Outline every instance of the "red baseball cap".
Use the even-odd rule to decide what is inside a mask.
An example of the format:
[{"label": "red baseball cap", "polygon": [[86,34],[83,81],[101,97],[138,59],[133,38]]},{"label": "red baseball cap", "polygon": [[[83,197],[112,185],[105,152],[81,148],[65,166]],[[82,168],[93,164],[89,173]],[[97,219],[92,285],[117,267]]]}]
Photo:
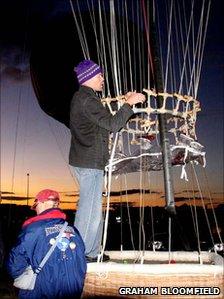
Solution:
[{"label": "red baseball cap", "polygon": [[50,200],[59,202],[60,201],[60,197],[58,192],[50,189],[45,189],[41,191],[36,195],[34,203],[32,207],[31,208],[31,209],[35,209],[38,203],[40,202],[44,202]]}]

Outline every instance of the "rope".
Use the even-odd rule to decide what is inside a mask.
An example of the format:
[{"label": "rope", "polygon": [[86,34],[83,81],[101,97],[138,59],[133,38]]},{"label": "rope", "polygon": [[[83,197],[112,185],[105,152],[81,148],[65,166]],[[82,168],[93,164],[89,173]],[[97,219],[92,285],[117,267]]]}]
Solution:
[{"label": "rope", "polygon": [[204,198],[203,197],[202,192],[198,178],[193,163],[191,163],[192,168],[195,176],[197,185],[201,199],[202,204],[206,220],[209,231],[210,236],[213,246],[215,245],[214,239],[212,233],[210,223],[208,217],[207,212],[205,208]]},{"label": "rope", "polygon": [[[142,244],[142,235],[144,241],[144,234],[143,230],[144,220],[144,215],[143,200],[143,196],[142,191],[143,187],[142,180],[142,171],[140,171],[139,176],[140,195],[139,198],[139,251],[144,250],[144,248]],[[140,161],[140,165],[142,165],[141,163],[141,159]]]},{"label": "rope", "polygon": [[[137,79],[139,83],[139,87],[141,91],[142,89],[142,70],[142,66],[141,55],[142,57],[141,48],[142,50],[141,44],[141,40],[140,38],[141,34],[140,30],[141,26],[141,19],[140,10],[137,10],[137,58],[136,62],[138,67],[139,73],[139,77]],[[135,86],[137,89],[138,84]]]},{"label": "rope", "polygon": [[216,231],[218,235],[220,243],[224,243],[224,241],[222,239],[219,228],[217,217],[216,218],[215,210],[213,205],[211,191],[209,185],[209,181],[205,170],[203,167],[203,172],[206,180],[206,184],[205,184],[208,190],[209,196],[209,201],[211,205],[213,215],[215,223]]},{"label": "rope", "polygon": [[179,90],[178,93],[181,93],[182,92],[183,82],[184,74],[186,70],[186,61],[187,55],[189,52],[188,48],[189,46],[189,41],[191,30],[192,23],[193,17],[193,15],[194,1],[192,1],[191,11],[190,20],[188,28],[187,37],[186,45],[184,53],[182,70],[180,80]]},{"label": "rope", "polygon": [[123,249],[123,206],[122,202],[123,204],[122,198],[123,200],[122,195],[122,191],[121,193],[122,187],[122,180],[120,180],[120,220],[121,218],[120,225],[120,248],[122,253]]},{"label": "rope", "polygon": [[106,213],[104,226],[103,241],[102,248],[101,252],[98,257],[98,262],[101,261],[102,261],[103,255],[105,249],[107,237],[108,224],[109,218],[109,212],[110,196],[112,180],[112,162],[114,158],[115,152],[116,147],[118,138],[118,133],[116,133],[115,136],[110,158],[108,168],[108,189],[107,198]]},{"label": "rope", "polygon": [[[122,83],[122,89],[127,92],[128,88],[127,70],[128,66],[127,68],[126,49],[126,44],[124,41],[125,39],[129,40],[125,35],[126,27],[128,26],[125,26],[125,18],[123,17],[122,16],[121,20],[118,25],[119,32],[118,33],[120,49],[120,56],[124,58],[120,61],[121,65],[120,72],[121,73],[120,75],[122,79],[121,85]],[[121,10],[120,14],[123,16],[125,14],[124,11],[124,3],[126,2],[122,2],[121,5]]]},{"label": "rope", "polygon": [[19,95],[19,99],[17,109],[17,113],[15,129],[14,149],[13,152],[13,166],[12,170],[11,187],[11,191],[12,195],[14,193],[15,175],[16,156],[17,152],[18,134],[19,120],[20,116],[21,102],[21,86],[20,84]]},{"label": "rope", "polygon": [[194,177],[192,167],[191,169],[192,185],[193,198],[194,202],[194,206],[195,220],[196,232],[197,244],[199,253],[199,257],[201,256],[201,252],[200,239],[199,229],[198,220],[197,212],[196,201],[195,194],[194,181]]},{"label": "rope", "polygon": [[120,86],[118,78],[118,56],[116,49],[117,49],[117,36],[116,27],[115,14],[114,1],[112,0],[110,2],[110,17],[111,35],[111,44],[112,50],[111,48],[112,54],[112,70],[113,76],[115,83],[115,91],[118,96],[120,93]]},{"label": "rope", "polygon": [[153,80],[155,78],[154,73],[154,69],[152,60],[152,56],[150,44],[149,32],[148,25],[148,19],[146,10],[145,5],[145,1],[143,0],[141,0],[141,3],[143,15],[144,25],[146,37],[147,44],[148,58],[148,64],[150,65],[153,76]]},{"label": "rope", "polygon": [[[22,144],[22,151],[21,149],[22,154],[21,165],[22,173],[28,172],[24,165],[25,163],[26,152],[27,142],[28,124],[28,120],[30,113],[30,107],[31,89],[31,85],[30,83],[27,89],[27,94],[22,98],[27,101],[24,103],[23,107],[25,107],[25,114],[23,119],[24,121],[24,134]],[[21,176],[21,181],[20,185],[23,186],[24,184],[24,180]],[[27,193],[28,193],[26,189],[25,191]]]},{"label": "rope", "polygon": [[160,11],[158,7],[158,1],[154,1],[154,5],[155,4],[157,8],[156,10],[158,14],[158,17],[156,18],[157,24],[156,22],[157,28],[157,30],[159,38],[159,49],[161,65],[161,70],[162,82],[164,82],[164,72],[165,74],[164,70],[163,63],[162,64],[163,60],[163,56],[165,56],[163,54],[164,50],[163,52],[162,42],[161,33],[162,29],[160,27],[159,19],[161,19],[161,16],[159,15]]},{"label": "rope", "polygon": [[171,5],[170,10],[169,21],[168,38],[167,53],[166,62],[165,75],[164,88],[164,92],[168,91],[167,90],[168,71],[168,68],[170,56],[170,52],[171,36],[172,21],[173,7],[173,0],[171,0]]},{"label": "rope", "polygon": [[199,60],[199,65],[197,74],[197,78],[195,86],[195,96],[197,96],[199,84],[201,74],[202,64],[203,57],[204,55],[203,56],[205,46],[205,42],[207,30],[209,17],[211,4],[211,2],[210,0],[208,6],[207,11],[206,22],[204,32],[203,42],[202,43],[201,56]]},{"label": "rope", "polygon": [[[100,1],[98,2],[99,8],[98,6],[99,16],[99,24],[100,30],[101,42],[102,54],[103,58],[102,58],[105,71],[104,76],[106,83],[107,89],[107,93],[109,97],[111,95],[110,91],[108,75],[108,68],[106,56],[105,42],[104,37],[104,28],[102,19],[101,8],[101,3]],[[106,23],[105,24],[106,34],[108,43],[109,43],[108,30]]]},{"label": "rope", "polygon": [[[77,20],[73,5],[72,0],[69,0],[72,12],[73,17],[75,22],[77,32],[79,37],[80,43],[84,57],[85,59],[89,59],[89,53],[87,44],[85,36],[85,31],[82,32],[80,28],[79,24]],[[77,4],[78,6],[78,2],[77,0]],[[80,12],[80,16],[81,18],[81,14]],[[82,28],[82,25],[81,26]]]},{"label": "rope", "polygon": [[[137,67],[136,63],[133,63],[133,66],[134,70],[132,74],[133,78],[133,82],[134,81],[133,83],[131,78],[131,91],[135,90],[134,89],[133,85],[134,86],[136,87],[137,85]],[[136,34],[136,30],[134,24],[135,24],[133,21],[132,30],[132,41],[133,39],[132,47],[133,51],[131,52],[135,53],[137,52],[136,49],[136,40],[135,38]],[[134,6],[134,2],[132,0],[132,19],[135,20],[136,18],[135,10]],[[137,13],[138,15],[138,11],[137,9]]]},{"label": "rope", "polygon": [[125,195],[127,208],[128,218],[129,226],[130,230],[130,234],[132,246],[133,250],[135,251],[134,239],[133,236],[132,223],[130,215],[130,210],[129,206],[128,197],[127,191],[128,189],[127,178],[127,174],[124,175],[125,180],[125,184],[126,196]]},{"label": "rope", "polygon": [[[153,249],[154,252],[155,250],[154,243],[155,239],[155,235],[154,222],[153,207],[151,205],[150,209],[150,213],[151,225],[151,231],[152,235],[150,239],[152,239]],[[151,186],[150,173],[151,172],[147,171],[148,184],[149,188],[150,191],[149,192],[150,197],[152,193],[151,190]]]},{"label": "rope", "polygon": [[[92,9],[91,8],[88,1],[87,0],[87,5],[90,13],[90,17],[92,24],[92,25],[94,32],[96,43],[97,51],[98,61],[100,61],[100,64],[103,65],[103,59],[98,39],[99,40],[97,33],[98,32],[96,28],[97,28],[96,23],[96,21],[94,9],[93,1],[91,1],[92,5]],[[91,12],[92,11],[92,14]]]},{"label": "rope", "polygon": [[171,260],[171,246],[172,230],[171,231],[172,224],[172,220],[170,216],[168,219],[168,245],[169,259],[168,263],[170,264]]},{"label": "rope", "polygon": [[[22,99],[22,80],[21,80],[23,75],[22,70],[20,70],[19,75],[20,82],[19,85],[18,105],[17,110],[16,120],[15,131],[15,135],[13,151],[13,161],[11,183],[11,192],[9,193],[13,194],[15,190],[14,189],[15,185],[15,181],[16,161],[17,152],[18,136],[20,117],[20,115]],[[20,62],[22,65],[25,61],[26,54],[26,45],[28,36],[28,32],[26,29],[25,33],[22,48],[22,54],[20,58]],[[8,218],[7,225],[9,229],[11,223],[12,209],[12,203],[13,197],[11,197],[11,199],[8,211]],[[26,14],[26,19],[25,26],[26,24],[28,29],[29,19],[29,9],[27,9]],[[2,199],[0,194],[0,204]],[[1,195],[1,190],[0,193]]]},{"label": "rope", "polygon": [[[129,69],[130,77],[129,75],[130,83],[130,87],[131,91],[135,90],[133,88],[133,81],[132,62],[130,46],[130,36],[129,31],[128,16],[127,7],[127,3],[128,2],[124,1],[125,16],[126,24],[125,22],[126,29],[128,49],[128,57],[129,65]],[[134,36],[133,40],[134,46],[135,44],[135,38]],[[124,45],[126,44],[125,42]]]},{"label": "rope", "polygon": [[[190,197],[189,190],[187,186],[187,182],[185,179],[185,184],[187,192],[187,195],[188,199],[191,212],[192,219],[194,228],[195,235],[197,238],[197,231],[195,217],[194,217],[192,205],[190,201],[191,200]],[[192,189],[193,191],[193,186]]]},{"label": "rope", "polygon": [[[193,61],[191,74],[190,78],[190,82],[188,90],[188,94],[190,94],[190,90],[195,91],[195,89],[193,87],[193,79],[195,75],[197,53],[199,55],[200,44],[202,36],[202,27],[203,23],[204,5],[204,0],[203,3],[201,10],[201,13],[199,25],[197,36],[197,38],[195,48],[193,52]],[[193,93],[194,95],[195,97],[195,93]]]},{"label": "rope", "polygon": [[[96,45],[98,58],[104,67],[105,71],[106,88],[105,93],[110,96],[110,86],[113,85],[113,91],[118,97],[124,90],[128,91],[130,85],[131,92],[138,87],[141,91],[143,86],[150,86],[150,73],[154,74],[150,44],[149,17],[148,13],[149,3],[143,0],[139,1],[132,1],[130,6],[126,0],[119,2],[113,0],[109,1],[109,7],[110,17],[108,21],[106,13],[107,9],[105,1],[97,1],[98,5],[99,19],[96,18],[94,10],[95,2],[91,0],[91,6],[87,0],[87,4],[90,11],[91,22],[96,40]],[[205,41],[205,37],[202,32],[206,32],[208,20],[209,10],[207,13],[205,27],[203,24],[203,19],[205,15],[204,2],[203,2],[196,42],[195,43],[194,20],[194,0],[191,3],[190,10],[190,14],[185,14],[185,4],[171,0],[168,15],[168,26],[166,52],[160,46],[160,57],[166,57],[164,75],[164,91],[170,88],[172,92],[176,90],[178,80],[179,93],[186,94],[183,90],[187,89],[188,96],[193,88],[195,95],[197,92],[202,63],[202,59]],[[103,242],[103,247],[100,258],[104,250],[106,241],[106,230],[108,225],[110,193],[112,178],[112,167],[122,161],[130,159],[139,159],[142,166],[143,156],[158,156],[158,153],[142,153],[142,149],[140,146],[140,155],[133,157],[127,157],[123,159],[114,160],[115,149],[118,138],[123,151],[124,142],[123,135],[116,134],[109,163],[106,167],[108,174],[108,189],[107,208],[104,231]],[[139,227],[139,249],[145,251],[144,210],[144,176],[141,169],[139,180],[140,188],[140,207],[139,214],[140,218]],[[79,18],[75,16],[74,9],[71,0],[70,3],[83,51],[87,57],[89,54],[86,36],[79,5],[77,6]],[[151,126],[141,129],[140,122],[136,122],[136,128],[132,124],[127,126],[128,151],[130,155],[132,151],[130,143],[130,137],[137,144],[137,136],[141,137],[144,130],[148,133],[152,132]],[[134,242],[129,208],[127,194],[126,195],[129,222],[132,246],[134,247]],[[182,112],[189,116],[189,110],[191,106],[188,102],[181,101]],[[155,123],[156,141],[159,146],[158,132],[158,114],[154,114]],[[195,217],[194,228],[199,239],[199,234],[196,211],[195,209]],[[177,121],[176,120],[174,133],[177,143],[179,130]],[[140,119],[146,119],[151,120],[152,115],[149,113],[146,115],[141,114]],[[191,121],[195,126],[196,116],[192,108],[192,116]],[[108,78],[108,74],[111,69],[112,75],[112,85]],[[121,223],[121,249],[123,245],[123,232]],[[174,108],[175,102],[179,99],[172,97],[172,108]],[[161,30],[159,24],[157,24],[158,28],[160,41],[161,41]],[[111,112],[115,114],[109,102],[107,104]],[[185,117],[185,125],[189,127],[189,121]],[[129,14],[133,22],[131,27],[129,23]],[[150,95],[148,95],[148,107],[151,103]],[[152,224],[152,233],[154,241],[154,227]],[[153,212],[151,209],[151,219],[153,222]],[[144,111],[140,108],[137,108],[139,113]],[[125,175],[125,185],[127,185],[127,178]],[[193,44],[193,51],[189,50]],[[198,246],[200,253],[200,240]],[[187,15],[191,16],[187,21]],[[141,30],[144,29],[144,37]],[[190,76],[190,82],[188,85],[188,79]],[[171,220],[170,222],[170,234],[171,232]],[[157,97],[153,96],[155,102]],[[122,18],[118,19],[117,14]],[[121,103],[118,102],[118,109]],[[159,3],[153,3],[158,6]],[[183,11],[181,15],[181,7]],[[146,68],[148,72],[147,78]],[[191,207],[192,215],[193,211]]]}]

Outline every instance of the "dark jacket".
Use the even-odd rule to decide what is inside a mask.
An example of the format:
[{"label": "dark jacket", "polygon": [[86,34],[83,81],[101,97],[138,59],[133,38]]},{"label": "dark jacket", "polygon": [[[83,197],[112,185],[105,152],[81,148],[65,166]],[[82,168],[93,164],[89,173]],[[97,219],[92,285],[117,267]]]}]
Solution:
[{"label": "dark jacket", "polygon": [[[46,298],[51,299],[80,298],[83,287],[86,270],[86,263],[84,251],[84,245],[79,233],[74,227],[68,226],[61,240],[57,245],[52,254],[47,261],[42,270],[37,276],[36,282],[34,290],[20,290],[19,294],[19,298],[24,299],[35,299]],[[61,228],[65,221],[65,214],[59,209],[49,209],[37,216],[29,219],[24,223],[23,228],[18,238],[16,246],[11,251],[7,263],[7,268],[10,274],[14,279],[24,272],[26,267],[30,264],[34,270],[36,269],[48,251],[53,241],[57,236]]]},{"label": "dark jacket", "polygon": [[70,117],[71,143],[69,158],[69,164],[73,166],[86,168],[99,169],[103,169],[108,161],[109,157],[108,143],[109,139],[109,132],[118,132],[126,123],[133,113],[133,111],[129,104],[124,104],[116,114],[112,115],[104,106],[91,88],[84,86],[80,86],[80,88],[74,95],[71,104]]}]

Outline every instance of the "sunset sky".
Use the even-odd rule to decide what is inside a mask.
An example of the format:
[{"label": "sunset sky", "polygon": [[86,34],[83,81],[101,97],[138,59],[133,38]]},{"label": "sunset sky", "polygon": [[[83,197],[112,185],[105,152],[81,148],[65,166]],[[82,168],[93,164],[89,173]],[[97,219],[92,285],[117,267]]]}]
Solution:
[{"label": "sunset sky", "polygon": [[[68,154],[70,142],[70,132],[65,126],[45,114],[41,109],[36,99],[30,79],[29,68],[29,60],[27,56],[21,59],[22,51],[17,38],[25,34],[20,27],[14,26],[14,32],[6,21],[5,25],[0,26],[2,41],[0,50],[1,58],[1,86],[0,90],[1,102],[1,181],[2,203],[11,203],[26,204],[27,188],[27,176],[29,172],[29,196],[33,198],[39,190],[46,188],[56,189],[61,195],[64,202],[63,207],[72,208],[78,197],[78,188],[75,180],[68,165]],[[207,164],[205,169],[209,180],[209,185],[216,203],[223,203],[223,120],[224,80],[223,59],[224,55],[222,15],[218,5],[222,2],[217,0],[212,9],[206,43],[199,94],[202,110],[199,114],[197,122],[197,134],[199,142],[205,146]],[[159,172],[150,174],[150,183],[148,187],[146,182],[144,188],[153,190],[153,194],[147,197],[148,205],[163,205],[163,191],[162,174]],[[174,175],[175,192],[178,198],[185,197],[186,183],[180,179],[181,168],[175,168]],[[139,189],[139,174],[130,174],[128,178],[128,189]],[[208,198],[207,185],[203,170],[199,170],[201,178],[201,182],[205,197]],[[114,179],[113,190],[125,189],[124,178],[122,181]],[[7,5],[2,1],[3,11],[10,13]],[[119,196],[113,198],[115,203],[121,200]],[[130,201],[136,200],[137,196],[129,196]],[[16,201],[12,199],[10,194],[16,197]],[[5,200],[7,196],[11,197],[10,201]],[[30,198],[29,205],[34,200]]]}]

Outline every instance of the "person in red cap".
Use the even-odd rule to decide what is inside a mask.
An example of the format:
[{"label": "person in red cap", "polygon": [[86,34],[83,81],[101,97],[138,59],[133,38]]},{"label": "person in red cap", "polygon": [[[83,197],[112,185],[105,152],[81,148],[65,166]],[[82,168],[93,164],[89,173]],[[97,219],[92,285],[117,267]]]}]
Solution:
[{"label": "person in red cap", "polygon": [[[146,101],[143,93],[131,92],[126,95],[126,101],[114,116],[104,107],[96,93],[103,91],[104,83],[103,73],[101,67],[91,60],[83,60],[75,67],[75,71],[80,88],[74,95],[71,102],[70,115],[71,146],[69,156],[69,162],[80,186],[78,209],[75,218],[75,226],[79,231],[84,241],[86,249],[87,262],[95,262],[100,251],[100,247],[102,236],[102,194],[104,169],[109,159],[109,133],[113,132],[117,132],[123,128],[128,120],[133,114],[132,105]],[[103,259],[105,261],[110,258],[104,254]]]},{"label": "person in red cap", "polygon": [[58,208],[59,204],[59,193],[56,191],[48,189],[46,189],[41,191],[36,195],[34,203],[31,209],[36,210],[37,215],[41,213],[43,211],[49,208]]},{"label": "person in red cap", "polygon": [[[80,298],[83,289],[86,270],[85,247],[82,239],[77,229],[72,226],[67,226],[52,253],[37,276],[35,286],[33,290],[28,290],[20,289],[19,294],[19,299],[31,299],[50,298],[54,299],[75,298]],[[38,215],[28,219],[23,223],[22,230],[18,238],[17,243],[10,252],[7,262],[7,268],[10,275],[15,279],[22,274],[27,267],[31,264],[33,271],[37,270],[41,262],[46,255],[48,251],[55,242],[66,220],[66,215],[58,208],[60,201],[60,197],[58,192],[50,189],[46,189],[41,191],[36,195],[34,203],[31,208],[35,210]]]}]

